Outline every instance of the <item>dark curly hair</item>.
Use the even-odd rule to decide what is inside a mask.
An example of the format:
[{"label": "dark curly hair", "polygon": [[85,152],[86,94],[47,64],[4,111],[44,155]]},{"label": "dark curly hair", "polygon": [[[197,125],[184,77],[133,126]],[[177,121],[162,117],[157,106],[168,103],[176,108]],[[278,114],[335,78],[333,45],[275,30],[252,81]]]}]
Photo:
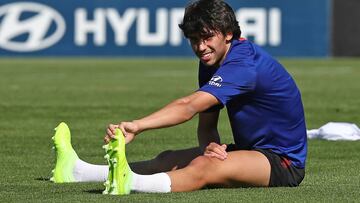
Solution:
[{"label": "dark curly hair", "polygon": [[196,35],[202,38],[206,38],[213,35],[212,31],[218,32],[224,35],[230,32],[233,34],[233,39],[239,39],[241,35],[241,31],[233,10],[228,4],[221,0],[198,0],[192,2],[186,7],[184,17],[182,23],[178,25],[183,32],[185,37],[189,39],[189,36]]}]

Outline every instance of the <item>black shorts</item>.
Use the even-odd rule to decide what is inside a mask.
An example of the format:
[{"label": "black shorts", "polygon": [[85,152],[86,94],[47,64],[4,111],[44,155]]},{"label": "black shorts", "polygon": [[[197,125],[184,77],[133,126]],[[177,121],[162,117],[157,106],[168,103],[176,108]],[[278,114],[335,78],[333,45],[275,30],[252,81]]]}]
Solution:
[{"label": "black shorts", "polygon": [[[295,187],[299,185],[302,181],[304,179],[305,173],[305,169],[299,168],[298,168],[292,164],[291,160],[290,160],[275,153],[272,150],[268,149],[253,149],[265,155],[269,161],[271,166],[271,173],[270,178],[269,187]],[[238,150],[235,144],[231,144],[227,145],[227,151],[233,151]]]}]

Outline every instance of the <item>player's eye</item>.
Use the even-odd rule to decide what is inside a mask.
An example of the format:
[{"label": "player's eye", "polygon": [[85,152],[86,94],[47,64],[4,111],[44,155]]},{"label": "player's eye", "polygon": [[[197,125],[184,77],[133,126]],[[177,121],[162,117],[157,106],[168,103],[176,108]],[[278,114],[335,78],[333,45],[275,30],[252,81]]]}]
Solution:
[{"label": "player's eye", "polygon": [[208,36],[203,39],[204,42],[208,42],[212,40],[213,39],[213,35],[209,36]]},{"label": "player's eye", "polygon": [[190,43],[192,44],[196,44],[200,42],[202,40],[199,38],[189,38]]}]

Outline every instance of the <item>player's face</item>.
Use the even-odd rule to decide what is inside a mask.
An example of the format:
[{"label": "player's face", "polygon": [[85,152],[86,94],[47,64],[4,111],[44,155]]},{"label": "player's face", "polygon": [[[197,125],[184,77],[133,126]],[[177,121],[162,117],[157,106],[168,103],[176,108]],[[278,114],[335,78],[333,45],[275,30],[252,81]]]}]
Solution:
[{"label": "player's face", "polygon": [[218,67],[222,64],[231,45],[231,40],[233,36],[231,33],[228,34],[224,36],[222,33],[214,32],[207,37],[190,36],[189,39],[192,48],[194,52],[203,64],[207,66],[213,66]]}]

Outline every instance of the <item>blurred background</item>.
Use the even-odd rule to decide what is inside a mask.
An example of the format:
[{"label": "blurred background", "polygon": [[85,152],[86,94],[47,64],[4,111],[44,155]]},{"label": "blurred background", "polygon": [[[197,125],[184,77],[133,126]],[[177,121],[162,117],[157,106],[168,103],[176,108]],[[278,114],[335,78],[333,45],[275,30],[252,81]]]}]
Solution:
[{"label": "blurred background", "polygon": [[[74,149],[83,160],[95,164],[106,164],[102,147],[104,131],[108,124],[139,118],[157,110],[162,106],[197,89],[198,60],[193,54],[178,25],[182,19],[187,0],[0,0],[0,201],[5,202],[120,202],[224,202],[324,202],[353,202],[360,199],[359,153],[360,142],[309,140],[306,176],[301,186],[295,189],[281,188],[254,188],[203,190],[195,192],[164,195],[156,194],[136,194],[123,197],[100,195],[104,187],[101,183],[66,184],[52,184],[49,180],[56,156],[51,152],[53,129],[63,120],[70,126]],[[280,61],[294,78],[301,91],[308,130],[318,128],[330,121],[347,122],[360,124],[360,37],[360,0],[226,0],[234,9],[242,30],[243,36],[263,47]],[[188,122],[168,129],[146,131],[126,148],[127,157],[130,162],[151,159],[164,150],[189,148],[198,145],[196,134],[197,118]],[[218,126],[222,143],[234,142],[226,111],[222,111]]]},{"label": "blurred background", "polygon": [[[170,1],[166,0],[149,1],[145,0],[128,1],[116,0],[64,0],[60,1],[48,0],[16,1],[12,0],[0,0],[0,56],[113,56],[117,57],[130,56],[165,56],[177,57],[192,56],[192,53],[178,26],[182,19],[185,5],[189,2],[185,0]],[[360,1],[354,0],[304,0],[300,1],[278,0],[261,1],[257,0],[228,0],[227,2],[234,8],[243,33],[243,37],[250,39],[276,56],[293,57],[320,57],[343,56],[360,56],[360,27],[356,19],[360,19]]]}]

